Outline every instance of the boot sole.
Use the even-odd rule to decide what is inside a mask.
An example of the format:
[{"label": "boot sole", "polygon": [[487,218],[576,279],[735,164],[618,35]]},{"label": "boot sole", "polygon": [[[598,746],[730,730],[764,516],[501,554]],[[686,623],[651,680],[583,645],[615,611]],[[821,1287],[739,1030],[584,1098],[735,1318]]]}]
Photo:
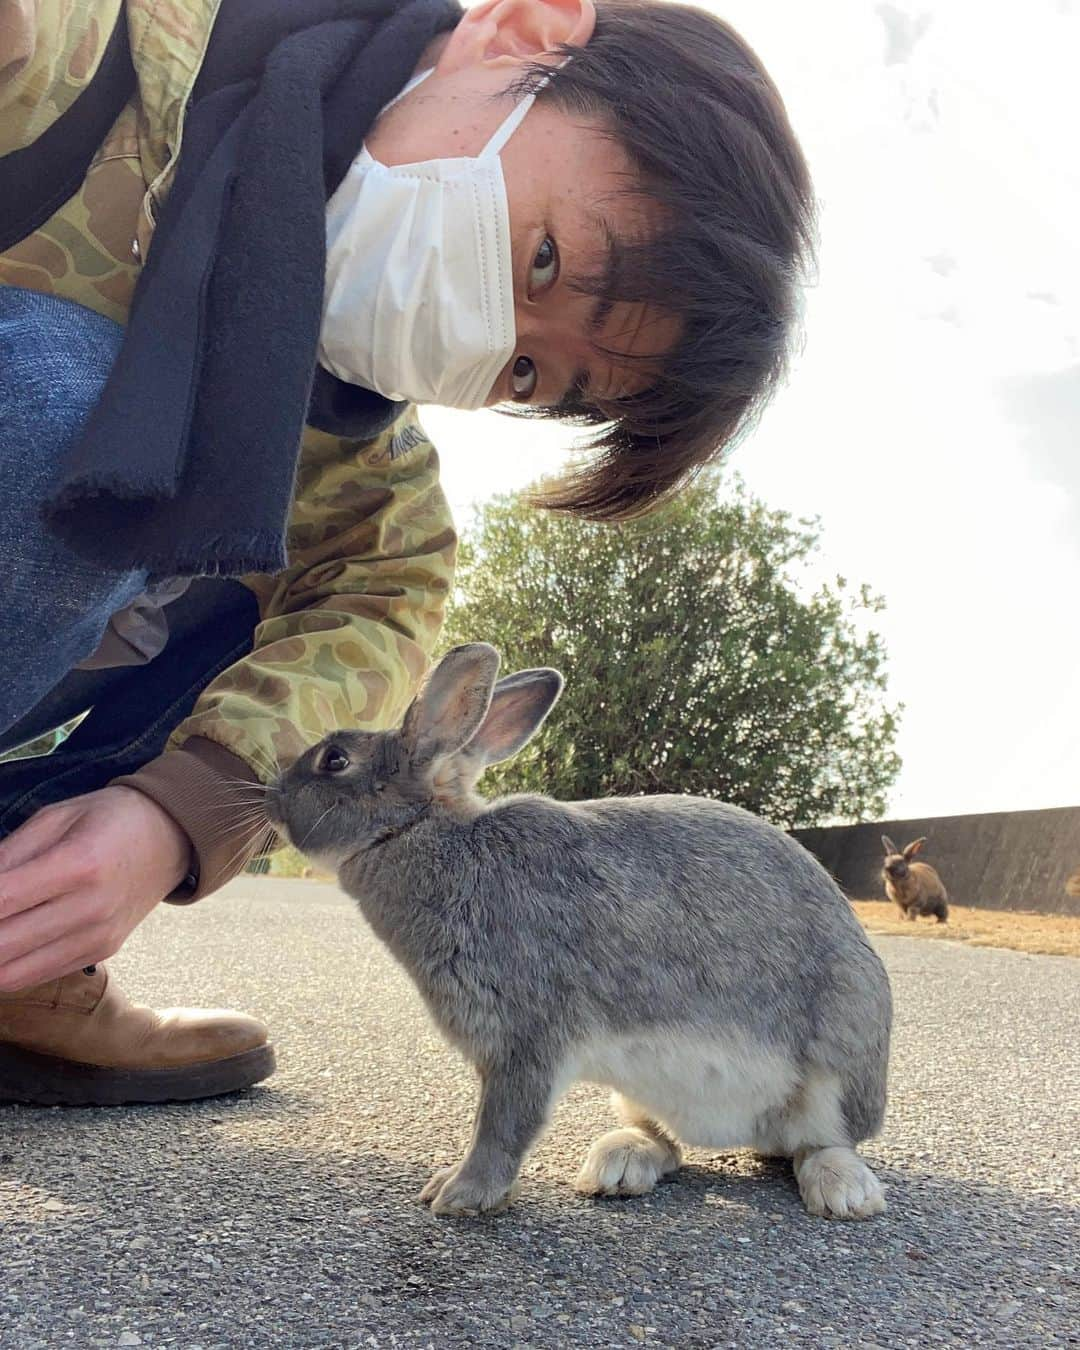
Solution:
[{"label": "boot sole", "polygon": [[42,1106],[110,1106],[190,1101],[218,1096],[246,1089],[273,1074],[276,1062],[273,1047],[265,1044],[229,1058],[173,1068],[136,1070],[84,1064],[0,1044],[0,1102]]}]

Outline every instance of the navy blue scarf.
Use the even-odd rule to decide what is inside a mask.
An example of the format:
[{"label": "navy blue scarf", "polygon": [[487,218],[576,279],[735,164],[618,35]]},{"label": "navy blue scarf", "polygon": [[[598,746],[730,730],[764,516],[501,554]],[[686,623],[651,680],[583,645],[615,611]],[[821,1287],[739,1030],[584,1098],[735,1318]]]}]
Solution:
[{"label": "navy blue scarf", "polygon": [[345,174],[379,112],[407,82],[426,46],[462,16],[455,0],[225,0],[197,86],[179,162],[135,296],[121,353],[81,440],[68,455],[46,514],[50,526],[79,552],[109,569],[146,567],[154,577],[280,571],[287,563],[285,535],[304,421],[337,434],[370,438],[386,428],[402,408],[371,391],[344,384],[316,365],[325,269],[325,203]]}]

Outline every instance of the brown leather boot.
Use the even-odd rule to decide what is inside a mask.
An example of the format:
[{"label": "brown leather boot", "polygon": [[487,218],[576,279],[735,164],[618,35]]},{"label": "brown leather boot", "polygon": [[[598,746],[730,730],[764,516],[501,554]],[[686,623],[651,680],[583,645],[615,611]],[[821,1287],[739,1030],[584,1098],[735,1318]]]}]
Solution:
[{"label": "brown leather boot", "polygon": [[252,1017],[230,1011],[174,1009],[158,1012],[131,1003],[113,983],[103,965],[26,990],[0,996],[0,1100],[40,1105],[108,1105],[189,1100],[232,1092],[259,1082],[273,1072],[276,1060],[264,1026]]}]

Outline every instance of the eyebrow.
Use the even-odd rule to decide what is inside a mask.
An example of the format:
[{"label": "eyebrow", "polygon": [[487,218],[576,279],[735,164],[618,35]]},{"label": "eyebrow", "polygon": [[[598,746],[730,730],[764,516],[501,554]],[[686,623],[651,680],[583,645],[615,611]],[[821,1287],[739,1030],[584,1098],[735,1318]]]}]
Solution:
[{"label": "eyebrow", "polygon": [[[614,301],[609,297],[619,265],[619,247],[616,234],[609,220],[605,216],[597,215],[596,220],[605,240],[604,258],[597,288],[600,293],[596,295],[586,325],[586,332],[591,340],[598,337],[614,308]],[[583,367],[575,372],[560,401],[560,406],[582,402],[590,377],[590,371]]]}]

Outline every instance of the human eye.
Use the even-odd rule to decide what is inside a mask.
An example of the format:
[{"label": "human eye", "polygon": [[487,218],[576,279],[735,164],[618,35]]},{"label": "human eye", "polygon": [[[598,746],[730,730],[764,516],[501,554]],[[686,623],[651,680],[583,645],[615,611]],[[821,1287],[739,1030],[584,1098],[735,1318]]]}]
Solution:
[{"label": "human eye", "polygon": [[531,358],[523,355],[516,358],[511,371],[510,382],[513,395],[515,401],[528,401],[534,394],[537,386],[538,376],[535,364]]},{"label": "human eye", "polygon": [[[551,236],[545,236],[536,250],[529,273],[528,295],[531,300],[550,288],[558,278],[560,266],[558,248]],[[536,392],[539,380],[536,364],[530,356],[520,355],[514,361],[510,374],[510,390],[514,401],[526,402],[532,399]]]},{"label": "human eye", "polygon": [[534,257],[529,278],[529,292],[530,298],[554,284],[559,274],[559,254],[554,240],[549,236],[545,236]]}]

